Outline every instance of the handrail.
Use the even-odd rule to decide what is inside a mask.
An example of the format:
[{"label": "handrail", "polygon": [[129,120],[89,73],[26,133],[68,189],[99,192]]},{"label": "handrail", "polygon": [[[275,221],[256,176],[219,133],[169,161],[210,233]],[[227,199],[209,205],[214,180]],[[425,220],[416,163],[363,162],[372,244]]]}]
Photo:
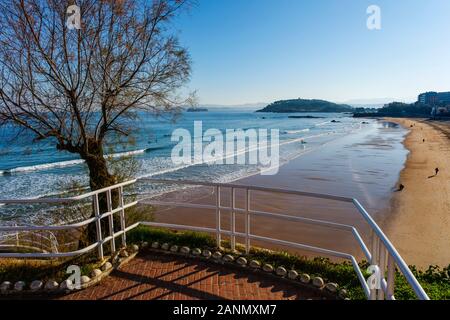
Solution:
[{"label": "handrail", "polygon": [[0,204],[26,204],[41,203],[56,204],[54,203],[66,204],[71,202],[75,202],[106,192],[110,190],[115,189],[133,184],[133,183],[137,182],[137,178],[108,187],[89,192],[78,196],[62,198],[47,198],[25,199],[0,199]]},{"label": "handrail", "polygon": [[192,180],[174,180],[162,179],[144,178],[140,178],[139,181],[145,181],[155,183],[186,185],[192,185],[203,186],[229,188],[240,189],[245,188],[249,188],[255,191],[267,192],[289,194],[330,200],[334,200],[344,202],[352,203],[354,199],[346,197],[315,193],[306,192],[287,189],[278,188],[274,188],[255,186],[251,186],[239,184],[223,183],[218,183],[200,182]]},{"label": "handrail", "polygon": [[[80,222],[66,225],[50,226],[0,226],[0,232],[67,230],[83,227],[91,223],[96,223],[97,231],[97,242],[77,251],[50,253],[0,253],[0,257],[39,258],[71,257],[84,254],[98,248],[99,258],[103,258],[103,245],[111,243],[111,252],[115,251],[114,238],[122,237],[122,244],[126,245],[126,233],[140,225],[215,233],[218,245],[221,243],[221,235],[230,236],[233,249],[236,237],[246,238],[246,252],[249,252],[250,240],[263,241],[338,257],[350,260],[366,296],[370,299],[395,299],[394,292],[395,268],[396,264],[419,299],[428,300],[429,298],[405,262],[392,244],[363,206],[355,199],[345,197],[291,190],[235,184],[169,180],[144,178],[129,181],[74,197],[38,199],[0,200],[0,204],[62,203],[76,202],[91,197],[94,205],[95,216]],[[380,288],[370,289],[355,258],[349,254],[318,247],[255,235],[250,232],[250,216],[262,216],[291,221],[299,222],[346,231],[350,231],[357,241],[364,254],[371,264],[379,267],[382,271],[381,275]],[[254,210],[250,208],[250,191],[255,191],[286,194],[338,201],[353,204],[373,231],[372,252],[368,248],[355,226],[327,221],[276,213]],[[139,180],[154,183],[215,187],[216,205],[159,201],[144,199],[127,204],[123,200],[123,187],[133,184]],[[143,221],[135,223],[131,226],[125,227],[125,210],[138,204],[142,203],[160,206],[167,206],[206,209],[215,209],[216,215],[216,228],[209,228]],[[246,208],[237,208],[235,202],[235,190],[246,190]],[[231,190],[231,203],[229,207],[220,205],[220,191],[223,187]],[[220,225],[220,220],[221,211],[230,211],[230,230],[223,230]],[[236,232],[235,228],[236,220],[236,213],[245,215],[245,233]],[[108,212],[101,213],[99,209],[99,196],[102,192],[107,194]],[[110,220],[109,236],[102,238],[102,233],[100,221],[105,218]],[[111,205],[111,194],[114,189],[119,189],[119,205],[114,210]],[[120,212],[120,231],[115,232],[112,226],[112,216]],[[385,266],[387,259],[387,281],[385,277]]]},{"label": "handrail", "polygon": [[[264,216],[269,217],[278,218],[289,221],[303,222],[303,223],[323,226],[341,230],[350,231],[355,237],[355,238],[359,243],[364,254],[369,262],[373,257],[367,248],[360,235],[356,228],[354,226],[321,220],[314,219],[297,216],[266,212],[262,211],[248,210],[248,212],[254,215]],[[181,208],[213,209],[216,209],[216,206],[210,205],[198,204],[184,203],[174,202],[170,202],[170,207],[171,206]],[[169,205],[167,202],[161,201],[150,201],[146,200],[144,204],[159,206],[165,206]],[[246,209],[234,208],[234,211],[237,212],[245,213]],[[231,210],[231,208],[229,207],[218,206],[218,209],[223,210]]]},{"label": "handrail", "polygon": [[375,232],[395,261],[397,265],[402,272],[406,279],[420,299],[427,300],[428,296],[412,273],[408,266],[395,248],[380,228],[373,219],[359,202],[358,200],[354,199],[353,202],[357,208],[369,225],[374,232]]},{"label": "handrail", "polygon": [[[0,226],[0,232],[28,231],[50,230],[57,231],[67,230],[80,228],[85,226],[97,220],[97,218],[93,217],[80,222],[75,223],[66,225],[46,226],[45,225],[39,226],[6,226],[4,227]],[[124,209],[130,208],[138,204],[138,200],[125,205],[123,208],[121,207],[114,209],[110,212],[107,212],[99,216],[100,219],[110,216]],[[1,199],[0,202],[1,204]]]}]

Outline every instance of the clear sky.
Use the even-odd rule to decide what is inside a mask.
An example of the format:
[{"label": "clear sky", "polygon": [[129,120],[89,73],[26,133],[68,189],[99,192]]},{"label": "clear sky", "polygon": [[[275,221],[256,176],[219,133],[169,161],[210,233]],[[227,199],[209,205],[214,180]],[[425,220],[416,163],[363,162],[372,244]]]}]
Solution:
[{"label": "clear sky", "polygon": [[[429,90],[450,91],[450,0],[216,0],[199,0],[197,6],[177,20],[177,26],[182,44],[188,47],[193,59],[193,73],[190,89],[197,89],[201,104],[237,104],[263,102],[289,98],[319,98],[341,102],[356,99],[389,98],[404,99],[414,99],[418,93]],[[368,5],[377,4],[381,9],[382,29],[369,31],[366,26]]]}]

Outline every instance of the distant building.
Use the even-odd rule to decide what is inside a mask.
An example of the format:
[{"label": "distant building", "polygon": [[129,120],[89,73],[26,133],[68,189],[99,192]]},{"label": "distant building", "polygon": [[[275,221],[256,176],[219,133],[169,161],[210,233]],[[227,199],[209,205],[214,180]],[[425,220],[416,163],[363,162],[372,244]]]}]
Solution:
[{"label": "distant building", "polygon": [[418,102],[431,106],[435,106],[439,104],[441,105],[445,105],[449,104],[450,106],[450,92],[427,92],[419,95],[418,100]]},{"label": "distant building", "polygon": [[441,92],[443,93],[438,93],[438,103],[445,104],[450,104],[450,92]]},{"label": "distant building", "polygon": [[436,104],[438,100],[438,93],[436,92],[427,92],[419,95],[418,100],[420,103],[432,106]]}]

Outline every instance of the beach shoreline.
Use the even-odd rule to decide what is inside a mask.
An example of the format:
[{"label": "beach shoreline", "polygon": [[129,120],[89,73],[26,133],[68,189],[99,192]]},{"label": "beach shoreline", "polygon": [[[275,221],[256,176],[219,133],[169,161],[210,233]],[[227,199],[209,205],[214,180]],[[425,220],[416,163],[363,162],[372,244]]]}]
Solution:
[{"label": "beach shoreline", "polygon": [[[394,192],[390,204],[389,214],[383,222],[383,228],[390,239],[407,263],[425,269],[432,265],[447,266],[450,262],[450,251],[448,247],[450,240],[450,187],[448,183],[450,176],[448,161],[450,157],[450,123],[422,119],[396,118],[385,118],[385,120],[397,123],[410,131],[403,142],[405,147],[410,151],[403,170],[401,171],[398,184],[404,186],[404,190]],[[439,168],[439,173],[435,176],[435,168]]]}]

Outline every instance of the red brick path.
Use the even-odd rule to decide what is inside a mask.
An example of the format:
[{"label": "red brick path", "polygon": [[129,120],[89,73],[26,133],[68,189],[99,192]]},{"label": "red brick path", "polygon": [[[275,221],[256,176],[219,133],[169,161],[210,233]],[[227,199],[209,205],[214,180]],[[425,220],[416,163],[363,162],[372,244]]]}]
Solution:
[{"label": "red brick path", "polygon": [[78,300],[101,300],[105,299],[120,300],[151,300],[155,299],[172,300],[221,299],[240,299],[269,300],[292,299],[321,299],[320,293],[314,290],[303,288],[262,275],[201,261],[151,253],[145,253],[138,256],[120,269],[115,271],[98,285],[85,290],[61,297],[61,299]]}]

